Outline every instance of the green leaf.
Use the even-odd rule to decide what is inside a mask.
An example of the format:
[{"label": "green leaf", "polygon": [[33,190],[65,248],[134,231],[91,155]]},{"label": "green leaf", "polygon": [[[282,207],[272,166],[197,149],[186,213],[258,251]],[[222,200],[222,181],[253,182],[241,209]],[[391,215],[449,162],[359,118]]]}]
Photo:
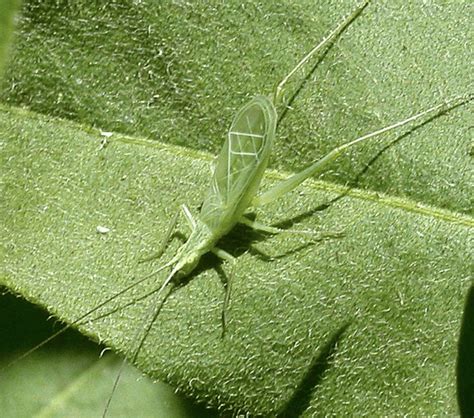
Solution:
[{"label": "green leaf", "polygon": [[[3,418],[30,417],[62,417],[66,416],[83,417],[101,416],[111,392],[111,385],[115,379],[121,366],[121,360],[109,352],[99,356],[100,347],[71,330],[56,339],[46,347],[34,353],[1,373],[0,384],[1,389],[0,406]],[[157,417],[183,418],[210,416],[205,410],[177,396],[169,386],[159,382],[153,383],[131,366],[126,366],[122,372],[119,385],[109,412],[109,416],[118,417],[127,417],[134,416],[138,410],[141,417]],[[54,329],[47,323],[45,313],[22,300],[9,295],[2,295],[0,299],[1,361],[3,365],[52,333]]]},{"label": "green leaf", "polygon": [[[293,228],[345,232],[344,237],[322,240],[287,234],[262,238],[239,228],[222,245],[238,257],[226,339],[220,339],[223,290],[218,260],[206,256],[193,279],[169,297],[136,363],[143,372],[171,384],[194,399],[223,410],[270,416],[287,407],[309,406],[304,414],[373,415],[457,413],[455,357],[465,295],[471,283],[470,261],[472,157],[469,129],[472,124],[472,104],[466,104],[404,136],[402,132],[359,148],[341,160],[319,181],[312,181],[257,214],[261,222],[297,221]],[[13,64],[8,68],[1,111],[3,255],[0,283],[69,322],[170,258],[179,243],[175,241],[160,261],[137,263],[156,249],[173,213],[185,202],[196,213],[209,178],[209,162],[220,146],[233,114],[252,94],[270,92],[275,82],[353,6],[340,4],[329,7],[308,2],[257,5],[252,3],[129,2],[98,8],[82,1],[67,9],[58,4],[25,3]],[[446,2],[438,6],[399,3],[371,3],[324,58],[292,106],[278,133],[274,162],[281,171],[268,173],[263,188],[287,175],[282,170],[296,170],[343,142],[401,119],[441,101],[472,90],[468,43],[470,2]],[[158,302],[151,297],[79,327],[82,332],[131,357],[148,308]],[[160,285],[160,275],[113,302],[116,308]],[[105,147],[100,130],[114,132]],[[260,257],[252,246],[276,258]],[[356,181],[358,188],[347,189],[342,185]],[[111,230],[105,234],[97,233],[98,226]],[[384,151],[385,144],[399,138],[395,144]],[[290,403],[296,393],[302,402]]]},{"label": "green leaf", "polygon": [[3,74],[3,70],[4,68],[13,30],[13,25],[14,21],[15,13],[18,7],[19,1],[17,0],[0,0],[0,78]]},{"label": "green leaf", "polygon": [[[112,3],[105,7],[81,0],[65,8],[63,3],[31,1],[25,2],[15,52],[1,99],[8,103],[27,106],[38,112],[72,119],[110,131],[116,131],[217,153],[233,115],[253,94],[268,93],[298,60],[354,7],[351,2],[328,5],[310,0],[297,2],[267,2],[263,5],[252,2],[138,2]],[[399,120],[450,97],[474,91],[470,59],[472,1],[450,0],[438,5],[398,1],[372,2],[324,58],[299,96],[281,127],[273,161],[279,168],[294,171],[325,154],[336,145]],[[466,127],[454,120],[426,127],[425,135],[432,139],[426,144],[413,137],[382,156],[361,181],[361,187],[410,198],[452,210],[466,212],[471,210],[469,190],[459,190],[459,170],[464,174],[463,182],[467,182],[467,166],[452,166],[469,150],[459,145],[458,138],[467,136]],[[370,143],[345,161],[324,178],[343,184],[354,178],[375,154]],[[432,178],[439,174],[445,180],[433,183]]]}]

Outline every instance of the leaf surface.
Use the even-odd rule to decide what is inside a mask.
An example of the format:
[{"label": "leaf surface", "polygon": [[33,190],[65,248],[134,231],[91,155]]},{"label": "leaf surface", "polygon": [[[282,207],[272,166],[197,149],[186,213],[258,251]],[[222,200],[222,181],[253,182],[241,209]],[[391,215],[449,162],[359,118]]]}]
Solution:
[{"label": "leaf surface", "polygon": [[[212,257],[205,257],[192,280],[169,297],[136,364],[145,373],[170,383],[195,400],[223,410],[269,416],[292,408],[291,398],[299,393],[307,417],[317,413],[373,415],[457,413],[455,361],[465,295],[471,284],[472,244],[470,127],[472,123],[472,104],[467,104],[403,136],[403,132],[359,148],[341,160],[319,181],[312,181],[256,214],[261,222],[317,231],[344,231],[344,237],[321,240],[288,234],[262,237],[239,227],[221,246],[238,257],[226,339],[221,340],[220,314],[223,298],[222,274],[229,270]],[[68,9],[58,6],[43,8],[39,2],[26,2],[12,65],[8,68],[0,112],[2,175],[2,284],[65,321],[70,322],[128,284],[150,272],[173,255],[179,242],[175,240],[161,261],[137,263],[156,250],[173,214],[183,202],[196,214],[209,179],[209,163],[222,142],[233,113],[253,94],[270,91],[273,85],[351,6],[325,7],[296,3],[258,7],[251,3],[182,6],[179,2],[114,4],[100,11],[81,2]],[[325,57],[286,116],[277,137],[274,162],[281,170],[267,173],[264,189],[287,175],[285,170],[304,166],[339,143],[398,120],[455,95],[467,93],[472,85],[467,52],[469,2],[446,2],[437,7],[378,2],[370,5]],[[151,297],[80,327],[81,332],[131,357],[149,305],[158,303]],[[160,275],[113,302],[117,308],[160,285]],[[101,130],[113,132],[105,147]],[[356,182],[358,187],[348,190],[342,185]],[[384,144],[400,139],[385,150]]]}]

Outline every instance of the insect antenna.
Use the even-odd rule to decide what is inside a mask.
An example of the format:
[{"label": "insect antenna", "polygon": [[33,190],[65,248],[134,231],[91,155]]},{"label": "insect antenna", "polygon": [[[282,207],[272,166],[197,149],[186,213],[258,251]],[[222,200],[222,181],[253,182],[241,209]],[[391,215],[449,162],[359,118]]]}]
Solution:
[{"label": "insect antenna", "polygon": [[[79,325],[88,317],[115,299],[124,294],[139,284],[144,282],[160,272],[161,271],[171,266],[176,260],[174,259],[154,271],[109,297],[98,305],[86,312],[78,318],[60,329],[13,360],[1,368],[0,371],[1,372],[11,367],[45,345],[73,327]],[[103,317],[103,314],[96,319]]]},{"label": "insect antenna", "polygon": [[[171,283],[165,296],[156,307],[152,304],[146,316],[150,318],[148,324],[144,330],[140,328],[137,331],[132,341],[139,338],[139,342],[130,360],[132,364],[135,362],[144,343],[165,302],[173,291],[176,285],[172,280],[179,269],[179,266],[175,266],[164,282],[158,289],[156,293],[156,298],[158,298],[168,285]],[[108,412],[113,397],[115,393],[127,361],[124,357],[116,377],[110,394],[103,412],[102,418],[105,418]],[[143,334],[140,338],[140,334],[143,330]]]}]

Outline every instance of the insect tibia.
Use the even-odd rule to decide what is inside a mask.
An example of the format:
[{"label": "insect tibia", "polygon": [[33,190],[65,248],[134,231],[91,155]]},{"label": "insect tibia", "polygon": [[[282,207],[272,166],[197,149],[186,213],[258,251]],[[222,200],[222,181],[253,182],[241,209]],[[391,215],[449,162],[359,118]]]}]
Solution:
[{"label": "insect tibia", "polygon": [[470,95],[462,96],[458,96],[418,113],[405,119],[371,133],[365,135],[338,147],[325,157],[329,157],[333,152],[336,157],[342,153],[347,149],[361,142],[401,127],[431,114],[435,116],[439,116],[461,105],[473,100],[474,95]]},{"label": "insect tibia", "polygon": [[334,29],[321,41],[308,52],[297,64],[276,86],[273,97],[273,101],[276,107],[284,102],[284,94],[285,86],[290,79],[320,50],[331,45],[336,39],[359,15],[365,8],[369,4],[370,0],[366,0],[359,5],[350,15],[343,19],[339,25]]}]

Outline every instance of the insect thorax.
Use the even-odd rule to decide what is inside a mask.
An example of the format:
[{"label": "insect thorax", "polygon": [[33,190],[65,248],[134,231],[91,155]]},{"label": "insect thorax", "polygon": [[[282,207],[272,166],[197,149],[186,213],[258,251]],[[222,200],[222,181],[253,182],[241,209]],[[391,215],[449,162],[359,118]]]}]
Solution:
[{"label": "insect thorax", "polygon": [[196,226],[187,240],[178,251],[179,260],[176,266],[180,276],[187,276],[197,265],[202,255],[210,251],[215,245],[217,239],[208,226],[199,219],[196,219]]}]

